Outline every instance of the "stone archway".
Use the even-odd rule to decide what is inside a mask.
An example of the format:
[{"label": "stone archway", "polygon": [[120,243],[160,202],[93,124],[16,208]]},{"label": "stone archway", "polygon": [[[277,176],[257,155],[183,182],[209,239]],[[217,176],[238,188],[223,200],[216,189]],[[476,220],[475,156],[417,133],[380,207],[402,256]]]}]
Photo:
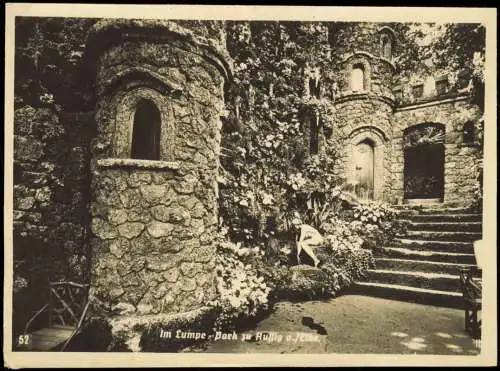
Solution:
[{"label": "stone archway", "polygon": [[444,161],[445,151],[444,147],[445,127],[443,124],[435,123],[424,123],[409,127],[403,132],[404,154],[404,199],[408,202],[414,202],[417,200],[421,200],[442,202],[444,195]]}]

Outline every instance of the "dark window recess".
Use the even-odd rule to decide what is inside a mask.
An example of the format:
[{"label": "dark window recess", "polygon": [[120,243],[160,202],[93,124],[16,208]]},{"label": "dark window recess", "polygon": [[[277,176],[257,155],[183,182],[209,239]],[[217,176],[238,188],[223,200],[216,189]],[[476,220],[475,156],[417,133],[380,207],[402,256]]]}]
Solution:
[{"label": "dark window recess", "polygon": [[388,36],[384,35],[382,38],[382,56],[387,59],[391,59],[392,57],[392,46],[390,38]]},{"label": "dark window recess", "polygon": [[415,98],[419,98],[423,96],[423,84],[421,84],[413,86],[412,90],[412,94]]},{"label": "dark window recess", "polygon": [[316,98],[320,98],[320,81],[316,79],[312,78],[310,78],[309,81],[309,89],[310,95]]},{"label": "dark window recess", "polygon": [[444,79],[436,81],[436,91],[437,95],[443,95],[447,93],[448,91],[448,81],[447,79]]},{"label": "dark window recess", "polygon": [[463,89],[467,87],[469,83],[469,78],[467,74],[463,72],[461,72],[460,74],[459,72],[457,84],[458,89]]},{"label": "dark window recess", "polygon": [[403,93],[401,89],[397,89],[393,91],[394,96],[395,100],[399,102],[400,101],[401,101],[403,97]]},{"label": "dark window recess", "polygon": [[319,128],[317,124],[317,120],[316,117],[311,117],[310,120],[310,154],[313,155],[318,154],[319,150]]},{"label": "dark window recess", "polygon": [[465,123],[463,127],[463,143],[466,144],[470,144],[474,143],[474,122],[470,121],[469,121]]},{"label": "dark window recess", "polygon": [[155,160],[159,160],[160,146],[161,115],[155,104],[147,100],[142,100],[138,103],[134,117],[133,133],[132,138],[131,158],[138,159]]}]

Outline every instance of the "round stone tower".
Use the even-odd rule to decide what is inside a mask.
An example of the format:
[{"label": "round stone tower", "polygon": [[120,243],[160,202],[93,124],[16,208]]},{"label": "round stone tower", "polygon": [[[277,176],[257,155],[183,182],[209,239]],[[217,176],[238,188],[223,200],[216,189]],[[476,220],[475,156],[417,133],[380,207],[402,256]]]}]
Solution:
[{"label": "round stone tower", "polygon": [[[92,271],[90,298],[91,310],[110,322],[116,334],[121,317],[135,324],[141,323],[140,318],[148,318],[149,323],[161,320],[162,316],[200,310],[215,294],[214,278],[217,220],[217,177],[220,143],[221,113],[224,107],[223,85],[229,77],[228,60],[219,40],[204,40],[172,21],[116,19],[98,22],[90,32],[87,43],[86,59],[94,65],[96,100],[95,122],[96,132],[91,147],[91,230]],[[133,330],[140,334],[140,326]]]},{"label": "round stone tower", "polygon": [[362,198],[375,199],[387,199],[390,185],[391,123],[394,105],[392,88],[395,66],[392,60],[396,39],[391,28],[372,23],[347,23],[339,28],[334,36],[333,52],[337,54],[338,63],[334,69],[334,78],[337,83],[336,93],[333,99],[336,112],[336,133],[334,134],[341,143],[338,164],[349,189]]}]

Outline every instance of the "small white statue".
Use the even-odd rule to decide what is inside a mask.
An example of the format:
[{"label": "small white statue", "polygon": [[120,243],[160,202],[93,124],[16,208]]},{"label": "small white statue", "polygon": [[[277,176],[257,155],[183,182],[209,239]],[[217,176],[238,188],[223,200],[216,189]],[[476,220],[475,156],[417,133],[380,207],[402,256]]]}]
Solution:
[{"label": "small white statue", "polygon": [[316,256],[313,251],[316,247],[320,246],[323,242],[323,237],[316,229],[311,226],[307,224],[302,223],[299,217],[295,217],[292,221],[292,224],[298,233],[297,245],[297,260],[298,264],[301,264],[300,259],[300,254],[303,249],[314,261],[314,267],[317,267],[320,261]]}]

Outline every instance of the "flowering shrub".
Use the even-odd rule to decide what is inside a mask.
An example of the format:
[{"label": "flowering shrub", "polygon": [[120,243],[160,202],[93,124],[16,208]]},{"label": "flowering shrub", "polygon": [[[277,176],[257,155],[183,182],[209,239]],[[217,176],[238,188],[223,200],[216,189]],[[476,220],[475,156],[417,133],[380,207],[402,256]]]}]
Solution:
[{"label": "flowering shrub", "polygon": [[373,224],[377,225],[382,228],[390,226],[387,224],[394,220],[396,213],[388,204],[379,202],[372,202],[368,203],[362,203],[354,207],[354,218],[364,223]]},{"label": "flowering shrub", "polygon": [[360,229],[362,228],[362,224],[356,221],[348,222],[338,218],[333,218],[323,224],[322,228],[327,234],[325,237],[326,244],[333,250],[344,247],[353,248],[361,248],[363,241],[359,234]]},{"label": "flowering shrub", "polygon": [[301,172],[297,172],[299,173],[291,174],[287,182],[290,187],[295,191],[299,191],[303,189],[307,184],[307,179],[303,176]]},{"label": "flowering shrub", "polygon": [[329,290],[331,295],[335,295],[342,289],[350,285],[353,281],[361,278],[365,276],[368,269],[374,266],[373,256],[370,250],[362,248],[364,241],[361,235],[361,231],[364,227],[360,221],[353,221],[349,222],[338,218],[333,218],[323,224],[323,230],[327,233],[324,239],[324,244],[321,251],[317,255],[322,262],[320,268],[327,273],[329,280]]},{"label": "flowering shrub", "polygon": [[398,219],[397,211],[391,208],[388,204],[379,202],[361,203],[354,207],[353,214],[354,220],[362,224],[357,230],[364,241],[363,247],[371,249],[381,248],[388,245],[396,235],[404,234],[406,227],[406,222]]},{"label": "flowering shrub", "polygon": [[474,200],[470,206],[471,209],[475,211],[481,211],[482,209],[483,198],[482,187],[482,181],[477,179],[474,185]]},{"label": "flowering shrub", "polygon": [[366,276],[367,269],[374,267],[374,259],[371,251],[343,241],[332,236],[326,239],[326,246],[328,253],[323,256],[323,263],[320,268],[327,273],[329,280],[330,294],[335,295],[344,288],[350,286],[354,281]]},{"label": "flowering shrub", "polygon": [[240,243],[236,244],[229,241],[225,238],[225,231],[223,231],[219,239],[219,246],[218,254],[216,258],[216,271],[217,299],[209,303],[220,311],[216,322],[216,326],[226,329],[231,328],[236,320],[256,316],[259,312],[268,308],[268,298],[271,288],[267,285],[263,276],[259,275],[255,267],[247,261],[263,254],[263,251],[257,247],[251,248],[242,247]]}]

